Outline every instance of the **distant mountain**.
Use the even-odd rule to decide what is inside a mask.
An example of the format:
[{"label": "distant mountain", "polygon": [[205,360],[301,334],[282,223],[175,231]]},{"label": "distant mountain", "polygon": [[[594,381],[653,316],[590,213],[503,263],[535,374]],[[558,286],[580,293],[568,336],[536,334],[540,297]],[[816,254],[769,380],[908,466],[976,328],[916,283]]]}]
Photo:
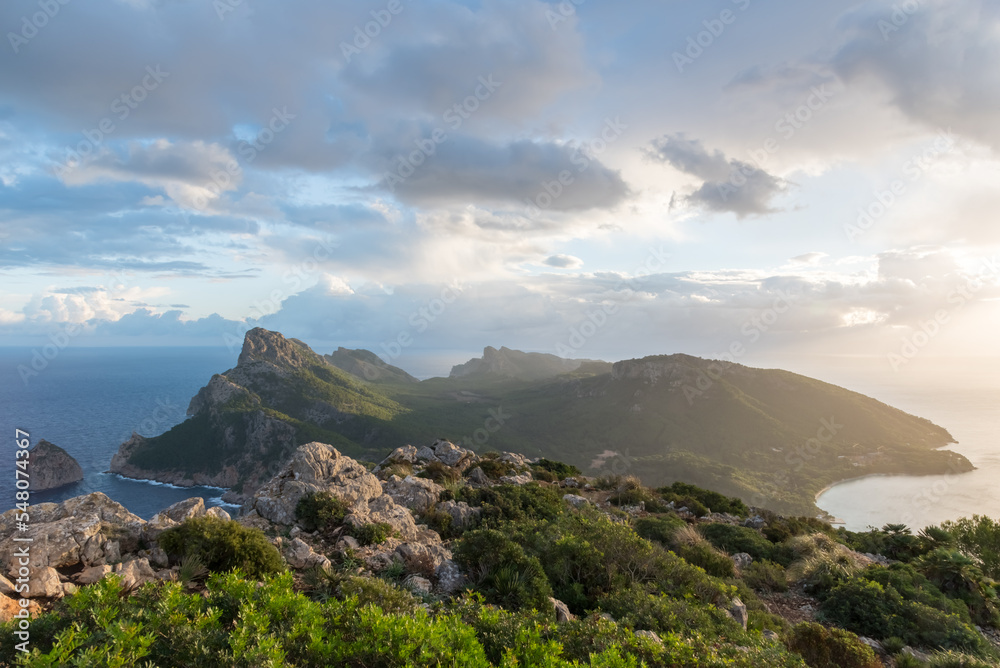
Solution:
[{"label": "distant mountain", "polygon": [[550,354],[538,353],[527,353],[502,347],[498,350],[492,347],[486,347],[482,357],[472,359],[465,363],[453,366],[449,378],[487,377],[531,381],[543,380],[574,372],[585,367],[588,374],[598,374],[610,371],[611,363],[589,360],[565,359]]},{"label": "distant mountain", "polygon": [[189,420],[152,439],[134,435],[116,454],[111,470],[127,476],[187,484],[210,484],[233,488],[229,498],[242,499],[276,471],[297,445],[316,440],[329,443],[351,456],[376,461],[398,446],[444,438],[478,451],[507,450],[569,462],[591,474],[624,473],[637,475],[648,485],[664,485],[681,479],[784,512],[815,514],[814,495],[833,482],[871,473],[929,474],[972,470],[969,460],[941,447],[954,441],[945,429],[853,391],[785,371],[758,369],[679,354],[609,363],[562,359],[549,355],[486,347],[483,357],[455,367],[450,377],[419,381],[367,351],[340,349],[324,358],[304,344],[258,328],[248,333],[236,368],[215,376],[191,401]]},{"label": "distant mountain", "polygon": [[401,369],[386,363],[376,354],[367,350],[359,349],[353,350],[341,347],[332,354],[324,356],[328,363],[361,379],[376,382],[417,383],[418,379]]}]

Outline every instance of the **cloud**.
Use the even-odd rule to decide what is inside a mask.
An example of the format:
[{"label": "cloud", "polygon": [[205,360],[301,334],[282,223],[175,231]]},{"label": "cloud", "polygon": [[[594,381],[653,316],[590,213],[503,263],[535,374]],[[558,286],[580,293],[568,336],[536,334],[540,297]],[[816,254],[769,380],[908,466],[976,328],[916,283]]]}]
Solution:
[{"label": "cloud", "polygon": [[580,258],[569,255],[559,254],[547,257],[544,261],[544,264],[553,267],[567,269],[576,269],[582,267],[584,263]]},{"label": "cloud", "polygon": [[732,212],[740,218],[777,212],[770,203],[787,189],[786,182],[751,164],[735,159],[729,159],[719,150],[709,152],[700,140],[688,139],[683,133],[664,136],[653,141],[646,152],[647,156],[658,162],[668,164],[678,170],[696,177],[703,182],[694,191],[682,196],[684,202],[715,212]]},{"label": "cloud", "polygon": [[864,3],[844,16],[840,24],[842,42],[828,62],[835,72],[850,85],[868,81],[879,85],[888,93],[891,104],[911,119],[933,130],[951,129],[967,137],[996,149],[1000,148],[1000,129],[995,119],[1000,115],[1000,70],[988,64],[1000,61],[1000,5],[982,0],[923,0],[911,3],[878,0]]}]

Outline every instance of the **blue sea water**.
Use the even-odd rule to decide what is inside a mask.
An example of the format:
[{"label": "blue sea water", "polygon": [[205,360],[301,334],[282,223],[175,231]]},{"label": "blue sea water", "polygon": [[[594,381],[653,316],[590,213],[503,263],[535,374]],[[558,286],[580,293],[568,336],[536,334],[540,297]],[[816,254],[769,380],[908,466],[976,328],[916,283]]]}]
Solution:
[{"label": "blue sea water", "polygon": [[60,446],[78,460],[84,472],[84,481],[54,490],[32,493],[30,503],[55,502],[96,491],[104,493],[146,520],[170,504],[194,496],[202,496],[208,505],[221,505],[221,489],[207,487],[179,488],[162,484],[128,480],[106,472],[119,445],[135,431],[145,436],[156,436],[185,419],[189,400],[212,376],[235,366],[236,354],[225,348],[164,348],[136,347],[104,348],[68,347],[58,352],[35,376],[19,373],[18,367],[32,369],[32,348],[0,348],[0,505],[0,512],[15,506],[15,429],[27,430],[33,447],[42,438]]}]

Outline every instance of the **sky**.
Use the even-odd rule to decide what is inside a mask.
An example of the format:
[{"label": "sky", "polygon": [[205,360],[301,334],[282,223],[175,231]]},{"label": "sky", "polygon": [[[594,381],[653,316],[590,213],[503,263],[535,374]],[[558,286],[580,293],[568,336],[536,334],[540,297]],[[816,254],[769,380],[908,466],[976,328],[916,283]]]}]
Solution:
[{"label": "sky", "polygon": [[361,346],[406,369],[424,358],[467,358],[487,345],[610,360],[678,352],[742,361],[771,354],[867,355],[894,371],[925,355],[993,355],[1000,318],[1000,119],[1000,3],[972,0],[802,0],[511,1],[129,0],[7,0],[0,13],[0,345],[224,345],[237,350],[247,329],[259,325],[302,339],[321,351]]}]

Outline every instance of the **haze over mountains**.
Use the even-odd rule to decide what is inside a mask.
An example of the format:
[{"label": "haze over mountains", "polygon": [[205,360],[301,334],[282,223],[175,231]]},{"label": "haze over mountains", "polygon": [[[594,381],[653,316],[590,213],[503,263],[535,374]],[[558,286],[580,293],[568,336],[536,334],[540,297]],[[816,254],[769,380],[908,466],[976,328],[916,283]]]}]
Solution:
[{"label": "haze over mountains", "polygon": [[972,466],[963,456],[938,448],[954,441],[945,429],[858,393],[786,371],[758,369],[678,354],[609,363],[487,347],[482,357],[454,367],[449,377],[420,381],[368,351],[340,349],[323,357],[303,343],[260,328],[249,331],[236,367],[216,376],[191,400],[189,420],[154,438],[132,437],[113,459],[112,470],[127,476],[187,484],[211,484],[231,488],[229,499],[239,501],[274,474],[297,445],[319,439],[352,456],[376,462],[394,447],[444,438],[479,451],[508,450],[570,462],[590,473],[633,473],[652,486],[683,479],[781,511],[815,513],[814,495],[832,482],[870,473],[936,473],[971,470]]}]

